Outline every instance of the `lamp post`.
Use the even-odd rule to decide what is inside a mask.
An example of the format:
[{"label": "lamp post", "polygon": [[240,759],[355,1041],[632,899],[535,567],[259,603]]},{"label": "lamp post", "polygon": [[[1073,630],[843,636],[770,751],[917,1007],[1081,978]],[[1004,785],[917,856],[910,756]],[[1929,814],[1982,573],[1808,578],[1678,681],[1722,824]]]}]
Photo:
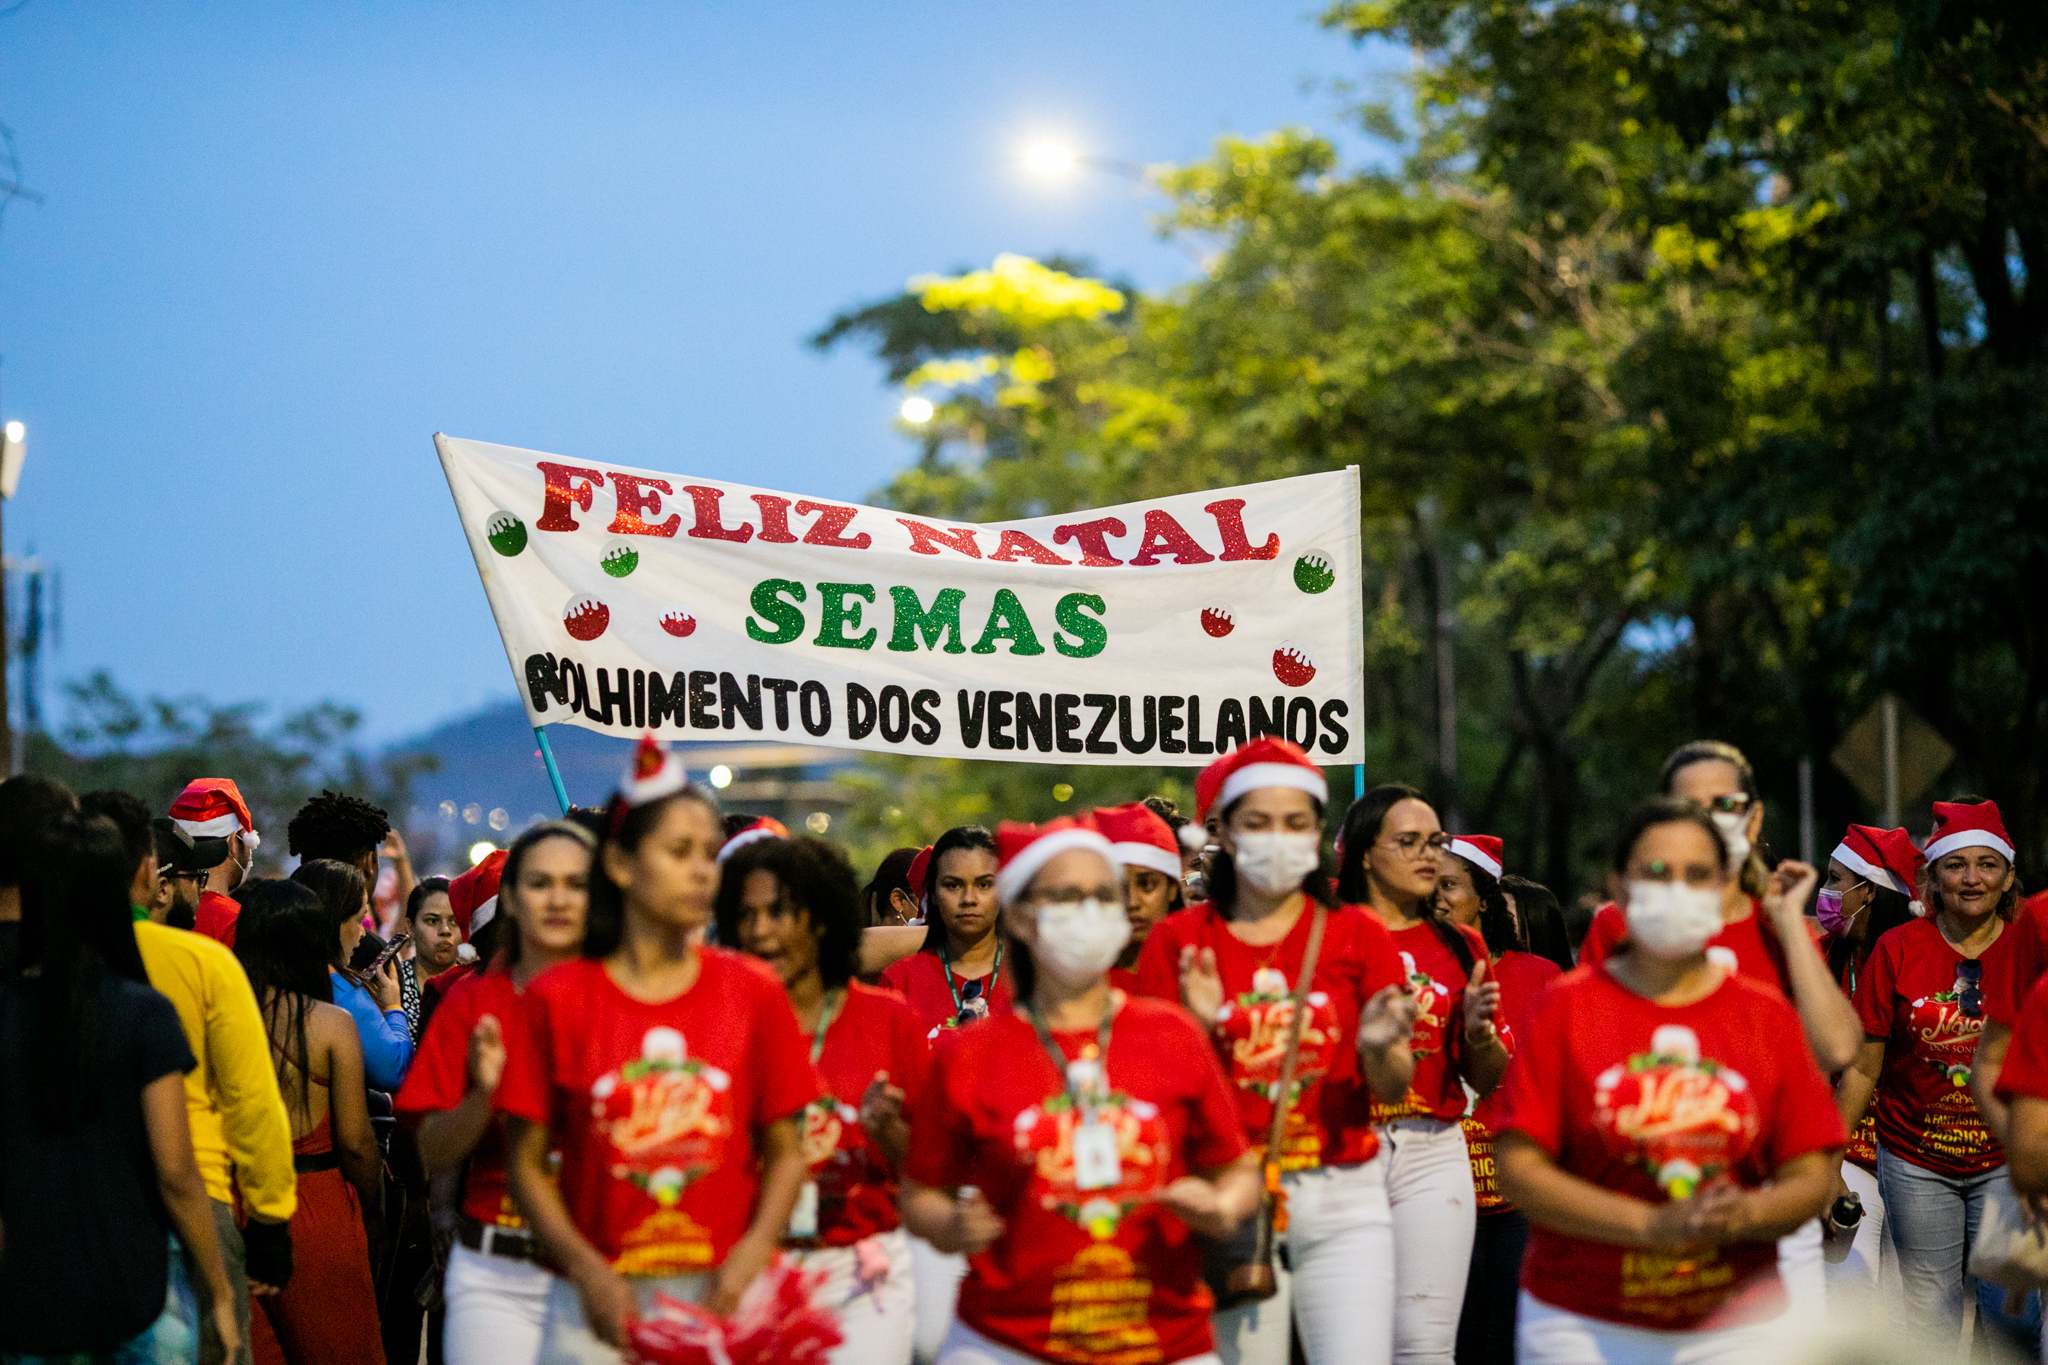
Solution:
[{"label": "lamp post", "polygon": [[[0,544],[0,761],[5,763],[9,776],[15,771],[14,747],[8,691],[8,632],[6,618],[6,596],[4,544]],[[0,430],[0,505],[14,496],[25,458],[25,427],[17,420],[8,422]]]}]

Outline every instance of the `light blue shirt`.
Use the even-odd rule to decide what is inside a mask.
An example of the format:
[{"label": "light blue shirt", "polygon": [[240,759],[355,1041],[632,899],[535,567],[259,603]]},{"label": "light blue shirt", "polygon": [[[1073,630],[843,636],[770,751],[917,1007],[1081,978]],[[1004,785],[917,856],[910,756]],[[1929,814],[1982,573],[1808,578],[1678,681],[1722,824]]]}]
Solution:
[{"label": "light blue shirt", "polygon": [[374,999],[366,989],[331,971],[330,975],[333,1003],[346,1009],[354,1019],[362,1046],[365,1076],[369,1088],[395,1094],[402,1085],[415,1049],[403,1008],[380,1011]]}]

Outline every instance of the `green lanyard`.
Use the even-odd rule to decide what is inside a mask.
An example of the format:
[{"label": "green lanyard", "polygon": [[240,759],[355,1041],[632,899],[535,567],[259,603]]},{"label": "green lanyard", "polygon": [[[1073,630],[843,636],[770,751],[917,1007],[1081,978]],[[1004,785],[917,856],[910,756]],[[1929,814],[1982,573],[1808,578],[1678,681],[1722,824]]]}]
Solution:
[{"label": "green lanyard", "polygon": [[1031,1022],[1063,1082],[1066,1092],[1082,1112],[1084,1122],[1094,1122],[1095,1099],[1107,1097],[1109,1088],[1107,1072],[1107,1055],[1116,1008],[1113,999],[1105,1005],[1099,1028],[1097,1053],[1094,1064],[1101,1074],[1100,1094],[1083,1094],[1075,1082],[1074,1071],[1077,1063],[1068,1059],[1034,1009],[1027,1004],[1020,1007]]},{"label": "green lanyard", "polygon": [[[957,1025],[965,1007],[958,989],[954,982],[946,946],[942,938],[938,948],[945,977],[954,1006],[954,1020]],[[992,1009],[994,985],[1000,971],[1002,952],[1002,941],[998,937],[992,970],[987,980],[989,984],[985,989],[985,997]]]},{"label": "green lanyard", "polygon": [[825,1043],[828,1029],[842,1006],[847,993],[845,988],[827,993],[821,1006],[819,1021],[811,1042],[810,1055],[811,1064],[815,1067],[820,1060]]}]

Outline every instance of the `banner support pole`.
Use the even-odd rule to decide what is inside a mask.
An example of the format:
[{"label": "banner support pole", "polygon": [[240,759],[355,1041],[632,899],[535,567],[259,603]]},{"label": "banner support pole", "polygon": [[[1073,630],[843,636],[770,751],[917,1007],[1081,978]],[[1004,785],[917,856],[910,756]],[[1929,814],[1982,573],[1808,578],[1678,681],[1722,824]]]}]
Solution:
[{"label": "banner support pole", "polygon": [[563,815],[568,815],[570,808],[570,802],[544,727],[536,725],[533,730],[555,795]]}]

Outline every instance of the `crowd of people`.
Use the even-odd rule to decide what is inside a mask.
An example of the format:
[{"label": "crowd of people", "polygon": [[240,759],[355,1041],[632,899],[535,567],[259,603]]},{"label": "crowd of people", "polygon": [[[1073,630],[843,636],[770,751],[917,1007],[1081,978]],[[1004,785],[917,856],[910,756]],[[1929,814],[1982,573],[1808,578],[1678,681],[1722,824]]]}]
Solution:
[{"label": "crowd of people", "polygon": [[[1725,743],[1685,744],[1616,832],[1602,906],[1587,921],[1508,867],[1500,838],[1446,830],[1422,791],[1393,782],[1363,792],[1333,830],[1324,773],[1284,739],[1243,744],[1200,772],[1192,815],[1155,796],[1046,823],[959,827],[882,859],[864,884],[843,849],[720,805],[649,737],[608,805],[537,824],[460,876],[417,878],[383,810],[324,791],[288,822],[289,877],[252,875],[262,836],[231,777],[195,779],[160,817],[123,791],[72,792],[36,775],[0,781],[0,1360],[128,1365],[603,1365],[666,1357],[648,1323],[802,1317],[839,1365],[1507,1365],[1677,1365],[1772,1360],[1846,1307],[1958,1359],[1969,1341],[2039,1349],[2038,1217],[2048,1213],[2048,897],[2023,900],[2014,846],[1992,801],[1935,802],[1931,835],[1850,825],[1822,869],[1770,855],[1751,764]],[[396,910],[380,920],[375,892],[388,865]]]}]

